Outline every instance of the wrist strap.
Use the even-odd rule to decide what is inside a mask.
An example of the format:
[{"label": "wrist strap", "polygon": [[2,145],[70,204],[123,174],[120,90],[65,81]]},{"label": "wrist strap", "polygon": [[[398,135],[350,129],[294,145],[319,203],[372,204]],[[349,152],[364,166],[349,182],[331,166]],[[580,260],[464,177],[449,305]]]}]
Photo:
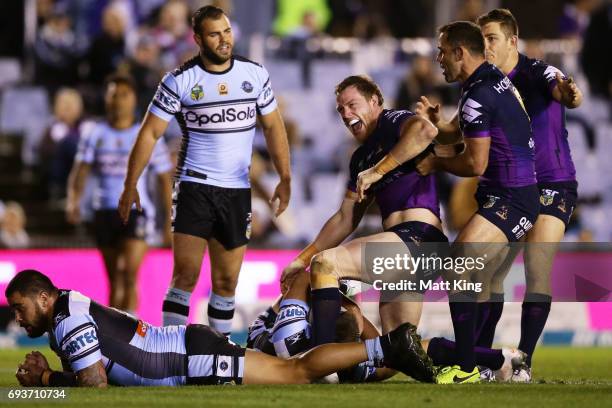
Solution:
[{"label": "wrist strap", "polygon": [[384,176],[386,174],[400,165],[401,165],[393,156],[390,152],[380,161],[375,165],[374,170],[377,173]]}]

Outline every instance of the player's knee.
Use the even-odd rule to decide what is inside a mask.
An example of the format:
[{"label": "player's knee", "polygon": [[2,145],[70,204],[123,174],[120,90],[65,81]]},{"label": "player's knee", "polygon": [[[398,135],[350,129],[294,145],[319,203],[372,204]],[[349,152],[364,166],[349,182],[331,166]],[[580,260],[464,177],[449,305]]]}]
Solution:
[{"label": "player's knee", "polygon": [[338,277],[336,272],[335,257],[333,250],[327,250],[321,252],[314,256],[311,262],[310,273],[311,287],[314,289],[332,286],[338,286]]},{"label": "player's knee", "polygon": [[231,276],[217,276],[212,279],[212,288],[214,292],[221,296],[233,296],[237,285],[238,281],[237,277]]},{"label": "player's knee", "polygon": [[199,273],[195,268],[185,267],[175,267],[172,282],[172,287],[183,290],[191,292],[195,287],[197,283],[198,279]]}]

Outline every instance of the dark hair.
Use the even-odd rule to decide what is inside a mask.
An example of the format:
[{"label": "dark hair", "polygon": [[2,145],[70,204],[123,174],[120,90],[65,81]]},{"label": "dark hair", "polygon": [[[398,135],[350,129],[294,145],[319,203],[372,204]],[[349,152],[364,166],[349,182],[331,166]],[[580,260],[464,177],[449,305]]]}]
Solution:
[{"label": "dark hair", "polygon": [[204,19],[209,18],[215,20],[219,19],[225,14],[222,9],[214,6],[209,5],[201,7],[194,12],[191,20],[193,32],[197,34],[201,34],[201,24]]},{"label": "dark hair", "polygon": [[381,91],[378,85],[370,78],[364,75],[354,75],[346,78],[336,86],[335,90],[335,94],[338,95],[342,92],[347,88],[351,86],[355,86],[358,91],[368,100],[375,94],[378,98],[378,105],[382,106],[384,102],[384,99]]},{"label": "dark hair", "polygon": [[115,84],[117,85],[122,84],[128,86],[132,91],[137,92],[137,88],[136,84],[134,80],[131,76],[123,74],[114,73],[108,76],[105,80],[104,84],[104,88],[107,89],[110,84]]},{"label": "dark hair", "polygon": [[510,10],[502,8],[498,8],[490,11],[489,13],[480,16],[477,20],[477,24],[481,27],[491,22],[495,22],[500,24],[500,28],[504,33],[507,39],[514,35],[518,36],[518,25],[516,20]]},{"label": "dark hair", "polygon": [[485,43],[479,26],[471,22],[465,21],[454,21],[439,28],[438,31],[441,34],[445,34],[447,40],[452,47],[455,48],[462,46],[466,48],[471,54],[475,55],[484,56]]},{"label": "dark hair", "polygon": [[355,315],[352,313],[344,311],[346,312],[342,312],[336,321],[336,329],[335,342],[339,343],[343,343],[354,342],[358,341],[360,336],[358,325]]},{"label": "dark hair", "polygon": [[47,276],[36,270],[23,270],[12,278],[5,290],[5,295],[7,298],[11,296],[16,292],[18,292],[23,295],[37,294],[43,291],[50,293],[50,294],[57,293],[58,290]]}]

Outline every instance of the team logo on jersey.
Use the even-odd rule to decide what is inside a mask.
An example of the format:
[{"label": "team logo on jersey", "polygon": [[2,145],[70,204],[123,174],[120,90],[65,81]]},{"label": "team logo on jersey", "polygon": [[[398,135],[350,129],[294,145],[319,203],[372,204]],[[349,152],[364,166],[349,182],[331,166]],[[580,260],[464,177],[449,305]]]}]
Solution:
[{"label": "team logo on jersey", "polygon": [[222,361],[219,366],[219,367],[221,371],[225,371],[229,368],[229,364],[225,361]]},{"label": "team logo on jersey", "polygon": [[253,90],[253,85],[248,81],[244,81],[241,86],[242,90],[246,92],[247,93],[251,93]]},{"label": "team logo on jersey", "polygon": [[145,337],[146,333],[148,329],[148,325],[144,322],[140,320],[139,319],[138,324],[136,331],[137,334],[142,337]]},{"label": "team logo on jersey", "polygon": [[246,225],[245,237],[248,239],[250,239],[252,230],[252,214],[253,213],[249,212],[246,218],[247,226]]},{"label": "team logo on jersey", "polygon": [[542,189],[541,191],[540,200],[540,204],[544,206],[548,206],[552,204],[554,199],[555,195],[558,194],[558,191],[547,189]]},{"label": "team logo on jersey", "polygon": [[203,98],[204,96],[204,94],[202,86],[198,84],[193,87],[190,94],[192,100],[197,101]]},{"label": "team logo on jersey", "polygon": [[506,205],[502,205],[498,211],[496,211],[496,215],[501,219],[503,220],[507,220],[508,216],[508,208]]},{"label": "team logo on jersey", "polygon": [[488,195],[488,200],[483,206],[485,209],[493,207],[496,202],[496,201],[500,198],[492,195]]},{"label": "team logo on jersey", "polygon": [[[564,213],[568,212],[567,211],[566,206],[566,202],[565,198],[562,198],[561,197],[560,202],[557,208]],[[573,211],[573,208],[572,209]]]},{"label": "team logo on jersey", "polygon": [[227,95],[228,93],[228,87],[226,83],[219,83],[218,86],[218,93],[221,95]]},{"label": "team logo on jersey", "polygon": [[55,326],[57,326],[60,322],[66,318],[67,318],[67,315],[62,312],[60,312],[55,316],[54,321]]}]

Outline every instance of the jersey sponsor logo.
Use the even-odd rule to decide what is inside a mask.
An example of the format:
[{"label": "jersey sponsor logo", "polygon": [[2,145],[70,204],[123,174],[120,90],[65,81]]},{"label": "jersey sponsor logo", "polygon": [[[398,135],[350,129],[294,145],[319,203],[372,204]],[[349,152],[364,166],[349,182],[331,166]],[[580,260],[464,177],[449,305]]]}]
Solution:
[{"label": "jersey sponsor logo", "polygon": [[[465,102],[462,107],[462,117],[466,122],[471,123],[475,121],[482,113],[477,110],[483,106],[481,104],[471,98],[467,98]],[[478,121],[474,123],[479,123]]]},{"label": "jersey sponsor logo", "polygon": [[156,94],[154,96],[154,100],[158,103],[165,109],[170,112],[178,112],[180,109],[180,101],[176,97],[172,95],[168,92],[160,85],[157,90]]},{"label": "jersey sponsor logo", "polygon": [[95,328],[91,327],[91,328],[84,332],[80,331],[73,335],[70,340],[65,343],[63,350],[66,353],[70,356],[75,354],[97,344],[98,340]]},{"label": "jersey sponsor logo", "polygon": [[564,76],[562,72],[557,68],[549,65],[546,69],[543,74],[547,80],[548,81],[550,82],[555,79],[558,72],[562,77]]},{"label": "jersey sponsor logo", "polygon": [[221,95],[227,95],[229,90],[228,87],[229,86],[225,83],[219,83],[218,86],[218,93]]},{"label": "jersey sponsor logo", "polygon": [[204,93],[203,89],[201,85],[197,84],[191,90],[190,95],[192,100],[196,101],[200,100],[204,97]]},{"label": "jersey sponsor logo", "polygon": [[515,226],[512,230],[512,233],[516,235],[515,236],[517,240],[521,239],[525,234],[527,232],[533,227],[533,224],[525,217],[521,217],[520,221],[519,219],[519,224]]},{"label": "jersey sponsor logo", "polygon": [[252,84],[248,81],[244,81],[241,86],[241,88],[244,92],[249,93],[251,93],[253,90],[254,89]]},{"label": "jersey sponsor logo", "polygon": [[558,191],[549,189],[542,189],[541,191],[540,200],[540,204],[544,206],[548,206],[552,204],[555,196],[559,193]]},{"label": "jersey sponsor logo", "polygon": [[253,102],[246,104],[234,104],[230,107],[224,106],[215,106],[205,107],[184,111],[184,117],[189,127],[196,127],[205,130],[236,130],[254,125],[256,117],[256,110]]},{"label": "jersey sponsor logo", "polygon": [[493,85],[493,88],[498,92],[496,93],[500,94],[506,90],[513,88],[513,86],[510,80],[506,75],[504,78],[495,85]]}]

